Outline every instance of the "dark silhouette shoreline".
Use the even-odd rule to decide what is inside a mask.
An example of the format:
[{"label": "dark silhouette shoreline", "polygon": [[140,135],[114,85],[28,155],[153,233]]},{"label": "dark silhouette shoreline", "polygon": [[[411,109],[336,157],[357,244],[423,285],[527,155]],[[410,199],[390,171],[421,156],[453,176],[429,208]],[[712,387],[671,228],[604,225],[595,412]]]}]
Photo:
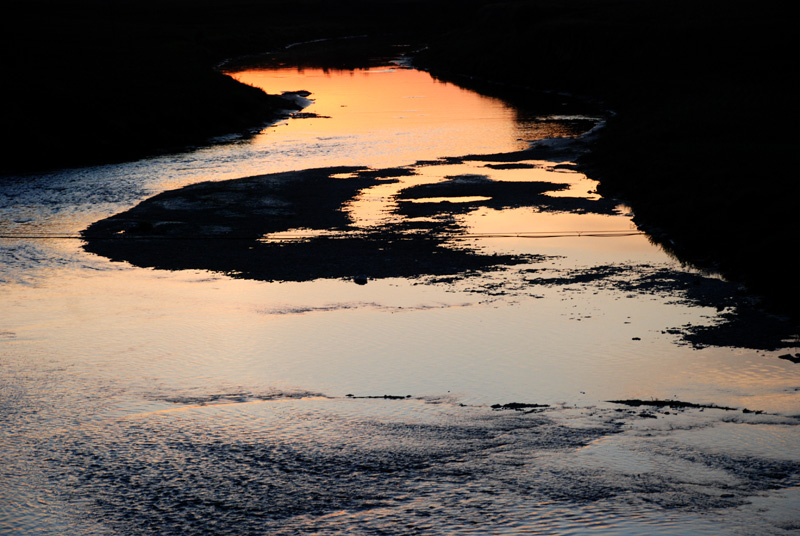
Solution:
[{"label": "dark silhouette shoreline", "polygon": [[795,30],[779,3],[750,1],[654,2],[577,0],[566,2],[512,2],[501,7],[488,5],[476,22],[436,41],[417,61],[447,79],[491,90],[493,81],[518,90],[563,90],[597,99],[615,112],[589,153],[580,160],[584,170],[600,183],[599,192],[622,199],[633,208],[636,223],[659,245],[683,261],[741,283],[765,300],[767,307],[798,317],[800,293],[795,260],[800,184],[785,167],[792,159],[798,105],[788,81]]},{"label": "dark silhouette shoreline", "polygon": [[[743,283],[772,309],[796,315],[800,293],[795,252],[800,184],[786,168],[792,154],[797,106],[789,82],[796,31],[782,4],[773,0],[695,1],[583,0],[453,1],[391,0],[379,3],[357,0],[333,6],[317,0],[287,3],[241,0],[235,4],[182,0],[106,3],[95,0],[79,0],[66,5],[52,0],[14,1],[2,26],[7,73],[12,75],[5,128],[9,141],[1,169],[7,173],[124,160],[205,142],[209,137],[256,128],[275,117],[283,103],[231,80],[213,70],[224,58],[276,49],[291,43],[357,35],[380,36],[379,43],[428,44],[414,61],[439,77],[488,92],[512,93],[524,102],[530,92],[569,93],[601,102],[615,113],[581,165],[601,182],[601,192],[624,200],[634,209],[637,223],[665,249],[685,261]],[[374,53],[376,41],[341,40],[291,59],[335,66],[366,51]]]},{"label": "dark silhouette shoreline", "polygon": [[[425,21],[442,21],[442,15],[435,14],[451,3],[443,0],[389,0],[375,4],[359,0],[343,5],[315,0],[288,2],[249,0],[222,3],[215,0],[125,0],[110,3],[99,0],[11,0],[0,23],[0,42],[3,52],[3,66],[8,76],[4,89],[7,104],[3,116],[4,154],[0,162],[0,176],[115,162],[189,149],[208,143],[212,138],[230,134],[245,135],[280,117],[287,104],[282,99],[238,82],[218,72],[217,67],[229,58],[279,49],[293,43],[379,32],[384,42],[392,41],[401,27],[404,35],[424,33]],[[343,47],[326,54],[328,63],[343,55],[353,56],[357,47]]]}]

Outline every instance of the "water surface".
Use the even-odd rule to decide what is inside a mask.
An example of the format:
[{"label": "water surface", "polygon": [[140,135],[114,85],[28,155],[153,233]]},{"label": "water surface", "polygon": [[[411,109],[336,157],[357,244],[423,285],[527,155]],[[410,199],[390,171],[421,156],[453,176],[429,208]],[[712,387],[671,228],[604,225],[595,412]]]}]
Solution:
[{"label": "water surface", "polygon": [[[490,208],[483,198],[432,197],[426,201],[475,204],[415,219],[445,219],[463,233],[446,244],[487,254],[526,255],[529,261],[447,277],[422,273],[412,278],[377,278],[358,286],[349,277],[295,282],[254,280],[199,269],[176,271],[142,268],[84,252],[79,232],[160,192],[202,182],[329,166],[412,170],[393,182],[365,189],[343,209],[361,230],[416,218],[400,213],[399,191],[471,175],[494,181],[542,181],[566,185],[551,196],[596,199],[595,183],[560,159],[517,159],[511,167],[490,158],[450,158],[521,151],[538,139],[575,134],[574,118],[532,117],[503,102],[434,80],[426,73],[391,65],[367,71],[251,70],[234,76],[272,92],[308,90],[312,101],[302,115],[271,126],[252,138],[231,138],[198,150],[128,163],[9,178],[0,185],[0,282],[0,391],[2,428],[0,532],[18,534],[272,534],[317,533],[672,534],[787,534],[798,528],[798,430],[800,367],[778,355],[797,351],[690,345],[682,335],[684,326],[715,325],[729,302],[695,299],[697,288],[736,295],[722,282],[680,265],[634,229],[625,206],[603,214],[522,207]],[[606,402],[629,398],[682,400],[734,409],[631,408]],[[513,402],[548,405],[533,411],[494,410],[489,406]],[[307,229],[291,229],[267,240],[309,238]]]}]

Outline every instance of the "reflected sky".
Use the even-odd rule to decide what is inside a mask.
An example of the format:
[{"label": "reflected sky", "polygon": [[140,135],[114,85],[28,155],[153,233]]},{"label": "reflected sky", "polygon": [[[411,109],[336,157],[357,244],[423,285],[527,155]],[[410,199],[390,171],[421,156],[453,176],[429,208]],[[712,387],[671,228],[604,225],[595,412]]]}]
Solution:
[{"label": "reflected sky", "polygon": [[[311,69],[252,70],[230,74],[239,81],[261,88],[270,93],[298,90],[310,91],[314,103],[302,111],[322,117],[292,121],[276,130],[282,138],[302,137],[305,142],[328,141],[330,136],[340,139],[367,139],[351,147],[349,153],[356,162],[382,167],[442,156],[474,153],[490,153],[527,148],[524,129],[513,121],[514,111],[501,100],[483,96],[448,83],[435,81],[425,72],[397,67],[346,71]],[[259,139],[257,143],[273,144],[272,137]]]},{"label": "reflected sky", "polygon": [[[714,323],[714,310],[670,305],[670,296],[619,294],[606,287],[525,287],[524,266],[448,284],[422,285],[420,281],[386,280],[359,287],[345,281],[318,281],[301,284],[234,281],[218,274],[185,276],[178,272],[140,270],[81,252],[77,240],[30,241],[5,239],[2,289],[7,347],[17,347],[20,339],[35,341],[42,355],[105,360],[108,355],[131,355],[130,367],[155,367],[142,377],[162,378],[156,383],[190,385],[181,373],[201,360],[207,376],[224,385],[249,385],[249,358],[231,367],[235,355],[259,357],[259,324],[290,323],[269,338],[271,370],[285,372],[257,376],[253,392],[273,384],[333,393],[392,389],[381,378],[391,378],[399,390],[439,394],[454,389],[480,401],[540,393],[545,383],[555,399],[585,389],[580,371],[591,370],[594,383],[607,376],[609,386],[618,387],[620,374],[630,378],[623,390],[637,396],[659,396],[695,384],[697,394],[732,406],[760,378],[760,362],[781,370],[781,383],[788,389],[797,374],[792,363],[753,353],[713,349],[703,351],[730,365],[723,373],[689,348],[675,347],[675,336],[665,331],[690,323]],[[548,195],[594,197],[595,182],[572,170],[541,160],[523,161],[524,167],[504,167],[481,161],[441,162],[440,157],[515,151],[530,145],[512,110],[502,102],[433,80],[427,73],[394,67],[359,71],[251,70],[234,76],[272,92],[308,90],[314,102],[303,111],[331,117],[287,120],[248,140],[126,164],[64,171],[4,184],[0,216],[12,231],[76,233],[94,220],[128,208],[146,195],[200,181],[337,164],[407,167],[423,159],[437,164],[414,166],[415,174],[400,176],[398,182],[368,188],[344,207],[358,226],[366,227],[397,218],[395,194],[404,188],[439,182],[456,175],[481,175],[495,181],[544,181],[566,184],[568,188]],[[540,256],[528,269],[554,271],[624,263],[684,270],[641,236],[623,236],[634,229],[623,207],[614,215],[543,211],[528,207],[498,209],[479,207],[452,216],[471,235],[503,235],[460,240],[459,244],[490,253]],[[477,376],[497,376],[492,388],[451,384],[450,361],[465,352],[478,362],[496,352],[514,356],[533,345],[537,350],[526,359],[509,359],[509,365]],[[401,320],[413,334],[419,322],[434,329],[401,338],[426,345],[439,329],[448,343],[422,361],[439,364],[440,374],[426,375],[411,365],[414,350],[395,347],[389,326]],[[314,330],[326,348],[341,348],[328,371],[306,384],[306,368],[319,359],[317,346],[305,347],[305,325],[322,321]],[[569,354],[585,360],[545,374],[520,374],[516,367],[551,356],[559,363],[570,363]],[[392,375],[380,371],[396,368],[381,359],[371,374],[337,374],[356,362],[368,363],[380,348],[393,349],[386,357],[400,366]],[[495,315],[501,325],[512,317],[518,330],[488,330],[483,345],[461,338]],[[367,344],[350,347],[340,335],[349,318],[362,317],[357,323],[369,326]],[[649,372],[654,354],[685,361],[685,366],[664,365],[675,372],[673,382]],[[179,336],[185,331],[215,334],[193,353],[195,338]],[[492,296],[480,290],[494,285],[525,289]],[[783,410],[793,398],[777,388],[771,395]],[[606,348],[593,338],[602,336],[619,342]],[[217,326],[230,326],[232,331],[211,329],[205,315]],[[465,380],[470,376],[463,363],[455,368]],[[698,382],[686,382],[682,375],[687,369]],[[505,377],[520,385],[514,390],[503,384]],[[729,384],[704,392],[722,378]],[[595,396],[622,397],[611,389]],[[578,348],[603,348],[599,353],[574,350]],[[302,236],[303,230],[288,230],[285,235]],[[616,235],[603,238],[588,236],[594,232]],[[630,340],[636,336],[649,340],[645,345]],[[504,236],[527,232],[527,239]],[[638,317],[645,323],[635,331]]]},{"label": "reflected sky", "polygon": [[[168,446],[158,455],[179,467],[185,452],[206,453],[195,466],[225,484],[229,475],[213,462],[243,446],[308,445],[329,457],[342,445],[366,445],[374,430],[404,430],[432,422],[440,429],[461,418],[469,431],[486,405],[516,401],[584,410],[570,430],[592,429],[601,438],[578,452],[570,443],[556,454],[509,435],[505,423],[483,424],[519,452],[520,462],[504,465],[511,480],[529,460],[549,459],[554,495],[572,492],[562,475],[565,467],[640,467],[673,468],[690,481],[693,473],[678,462],[686,451],[670,442],[672,437],[696,449],[713,449],[722,443],[737,453],[771,452],[776,457],[792,456],[789,425],[758,421],[758,434],[727,414],[732,429],[703,424],[697,432],[684,422],[647,419],[625,424],[625,435],[609,424],[619,415],[605,401],[626,398],[670,398],[794,415],[800,411],[800,367],[770,351],[687,345],[678,332],[686,324],[711,325],[720,320],[717,308],[688,300],[686,287],[637,286],[636,282],[679,274],[704,288],[713,280],[684,267],[636,233],[624,206],[612,214],[482,206],[483,197],[470,198],[474,208],[448,214],[467,234],[449,245],[494,254],[527,255],[526,263],[449,277],[384,278],[360,285],[343,278],[300,282],[254,281],[198,269],[175,271],[141,268],[84,252],[78,239],[0,238],[0,357],[4,431],[0,474],[7,483],[8,507],[0,516],[47,534],[58,534],[62,494],[96,462],[113,476],[127,460],[148,468],[152,445]],[[499,182],[553,182],[567,186],[547,196],[596,199],[595,182],[578,172],[541,159],[518,160],[513,167],[482,160],[443,161],[439,158],[517,151],[528,147],[547,127],[518,121],[519,115],[502,102],[433,80],[427,73],[392,66],[364,71],[253,70],[234,76],[272,92],[308,90],[313,101],[303,112],[327,116],[287,119],[252,137],[131,163],[54,172],[43,176],[13,178],[0,185],[0,223],[6,233],[75,236],[89,224],[127,209],[157,193],[195,183],[335,165],[414,168],[395,182],[367,188],[343,207],[357,227],[368,228],[398,220],[399,191],[461,175],[477,175]],[[525,525],[530,489],[521,489],[499,503],[498,518],[518,515],[521,524],[507,529],[580,531],[583,522],[609,518],[636,533],[636,520],[596,514],[594,502],[582,508],[582,522],[570,517],[570,508],[545,496],[536,504],[554,517],[540,526]],[[413,499],[446,497],[460,513],[463,482],[453,482],[446,492],[415,489]],[[102,500],[122,501],[133,488],[113,477],[113,486],[91,488]],[[348,395],[413,395],[405,407],[344,398]],[[651,442],[666,437],[660,459],[640,450],[641,421]],[[681,533],[683,526],[671,529],[662,512],[649,513],[662,533]],[[367,508],[342,514],[344,525],[380,512]],[[463,454],[469,467],[481,464],[487,447]],[[198,451],[171,449],[178,435]],[[526,465],[531,483],[542,481],[535,466]],[[443,453],[460,444],[436,437]],[[77,501],[68,507],[80,517],[88,506]],[[402,523],[416,514],[392,509]],[[441,482],[453,475],[447,467],[435,475]],[[71,468],[69,479],[61,479],[60,462]],[[237,478],[255,470],[245,464],[237,469]],[[589,474],[605,485],[617,477]],[[410,432],[403,438],[433,448]],[[145,501],[136,519],[149,519]],[[592,422],[586,414],[608,412]],[[491,466],[480,478],[494,479]],[[397,440],[390,433],[383,448]],[[611,522],[605,533],[619,533]]]},{"label": "reflected sky", "polygon": [[[690,323],[714,323],[714,309],[680,306],[669,295],[618,293],[606,286],[539,287],[526,284],[525,266],[445,284],[425,285],[424,281],[385,280],[360,287],[346,281],[317,281],[306,283],[265,283],[231,280],[219,274],[195,275],[138,269],[81,252],[79,241],[4,240],[3,286],[5,346],[65,360],[88,360],[90,370],[112,356],[127,355],[127,366],[110,373],[128,378],[158,378],[157,385],[202,389],[207,377],[222,385],[250,385],[254,392],[273,384],[329,393],[398,389],[431,395],[454,389],[475,400],[549,395],[548,401],[586,390],[586,381],[610,386],[595,398],[624,396],[613,392],[618,386],[633,396],[660,396],[677,391],[735,406],[754,384],[761,384],[762,364],[782,378],[764,407],[785,410],[795,404],[787,389],[796,382],[796,366],[771,354],[677,347],[671,329]],[[308,90],[315,102],[303,111],[331,116],[325,119],[289,119],[249,140],[120,165],[61,171],[4,184],[0,215],[10,231],[74,234],[98,218],[124,210],[149,194],[195,182],[328,165],[408,166],[420,160],[435,160],[436,165],[419,165],[397,182],[369,188],[344,207],[362,228],[397,217],[395,194],[403,188],[438,182],[459,174],[482,175],[496,181],[547,181],[569,185],[552,196],[579,195],[593,199],[596,183],[579,173],[542,160],[525,161],[526,167],[500,167],[482,161],[440,162],[439,157],[520,150],[529,144],[508,105],[432,79],[427,73],[391,67],[363,71],[253,70],[235,76],[273,92]],[[501,236],[462,239],[459,244],[490,253],[540,256],[528,269],[549,271],[618,264],[684,269],[641,236],[622,236],[634,228],[623,208],[615,215],[542,212],[530,207],[503,209],[479,207],[453,216],[471,235],[528,233],[528,238]],[[477,345],[470,334],[493,317],[503,326],[512,318],[515,329],[488,329]],[[494,383],[474,384],[466,363],[488,360],[476,377],[496,376]],[[550,357],[567,368],[522,374],[517,367],[538,367]],[[353,323],[371,327],[348,344],[342,327]],[[407,348],[397,347],[392,336],[394,323],[406,330]],[[268,373],[250,375],[251,359],[271,363]],[[494,352],[513,357],[490,373]],[[322,346],[309,345],[302,332],[313,327]],[[436,363],[437,374],[425,374],[412,363]],[[428,349],[421,362],[413,358],[416,339]],[[651,367],[664,365],[673,375],[651,374]],[[336,348],[336,358],[320,358],[322,348]],[[187,369],[207,371],[199,377],[181,377]],[[492,286],[510,287],[495,296],[485,292]],[[326,371],[308,381],[307,368]],[[588,235],[600,231],[617,236],[601,238]],[[596,337],[618,341],[606,348]],[[444,342],[432,352],[438,332]],[[456,133],[458,138],[433,135],[439,132]],[[349,374],[351,364],[364,373]],[[263,347],[262,333],[271,333]]]}]

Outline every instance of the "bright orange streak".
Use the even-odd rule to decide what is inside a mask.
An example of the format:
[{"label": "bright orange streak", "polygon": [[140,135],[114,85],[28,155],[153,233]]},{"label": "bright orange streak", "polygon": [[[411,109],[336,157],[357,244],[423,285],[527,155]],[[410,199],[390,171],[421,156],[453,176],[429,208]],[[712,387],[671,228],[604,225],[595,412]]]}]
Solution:
[{"label": "bright orange streak", "polygon": [[[380,69],[328,72],[318,69],[292,70],[252,70],[228,74],[240,81],[260,88],[268,93],[277,94],[287,91],[309,90],[315,102],[302,111],[332,118],[314,118],[290,121],[284,128],[299,133],[333,133],[343,135],[390,129],[401,137],[425,131],[423,142],[436,134],[439,126],[450,136],[455,125],[455,134],[460,140],[453,153],[444,153],[439,155],[459,154],[472,144],[464,143],[463,137],[472,138],[474,143],[486,144],[485,138],[491,138],[489,151],[496,152],[525,148],[527,144],[519,140],[513,122],[513,110],[500,100],[483,96],[448,83],[433,81],[428,73],[416,70],[389,67]],[[497,120],[488,128],[487,118],[504,118],[501,128]],[[499,129],[488,133],[485,128]]]}]

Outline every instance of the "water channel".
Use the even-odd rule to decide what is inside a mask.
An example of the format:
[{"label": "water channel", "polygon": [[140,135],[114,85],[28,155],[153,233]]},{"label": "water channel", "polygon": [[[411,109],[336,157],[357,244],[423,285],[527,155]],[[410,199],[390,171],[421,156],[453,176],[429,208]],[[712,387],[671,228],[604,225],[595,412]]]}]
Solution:
[{"label": "water channel", "polygon": [[[270,93],[309,91],[303,111],[250,136],[226,138],[194,150],[126,163],[7,178],[0,185],[0,405],[0,534],[788,534],[800,527],[800,367],[771,350],[693,343],[689,328],[715,327],[731,309],[701,296],[736,295],[732,285],[684,266],[636,231],[627,208],[595,194],[596,183],[571,166],[569,142],[602,121],[601,117],[530,113],[397,64],[351,71],[285,68],[252,69],[230,74]],[[343,181],[377,169],[385,180],[362,189],[340,208],[354,230],[447,229],[439,248],[516,259],[398,276],[355,272],[334,277],[250,277],[191,266],[180,271],[116,261],[84,250],[83,229],[160,193],[200,183],[334,166],[349,168],[331,179]],[[497,202],[463,185],[554,184],[537,203]],[[299,227],[264,235],[263,242],[291,244],[315,239],[327,230]],[[631,406],[609,402],[628,399],[689,401],[686,407]],[[537,141],[541,151],[519,154]],[[334,262],[320,254],[319,266]]]}]

